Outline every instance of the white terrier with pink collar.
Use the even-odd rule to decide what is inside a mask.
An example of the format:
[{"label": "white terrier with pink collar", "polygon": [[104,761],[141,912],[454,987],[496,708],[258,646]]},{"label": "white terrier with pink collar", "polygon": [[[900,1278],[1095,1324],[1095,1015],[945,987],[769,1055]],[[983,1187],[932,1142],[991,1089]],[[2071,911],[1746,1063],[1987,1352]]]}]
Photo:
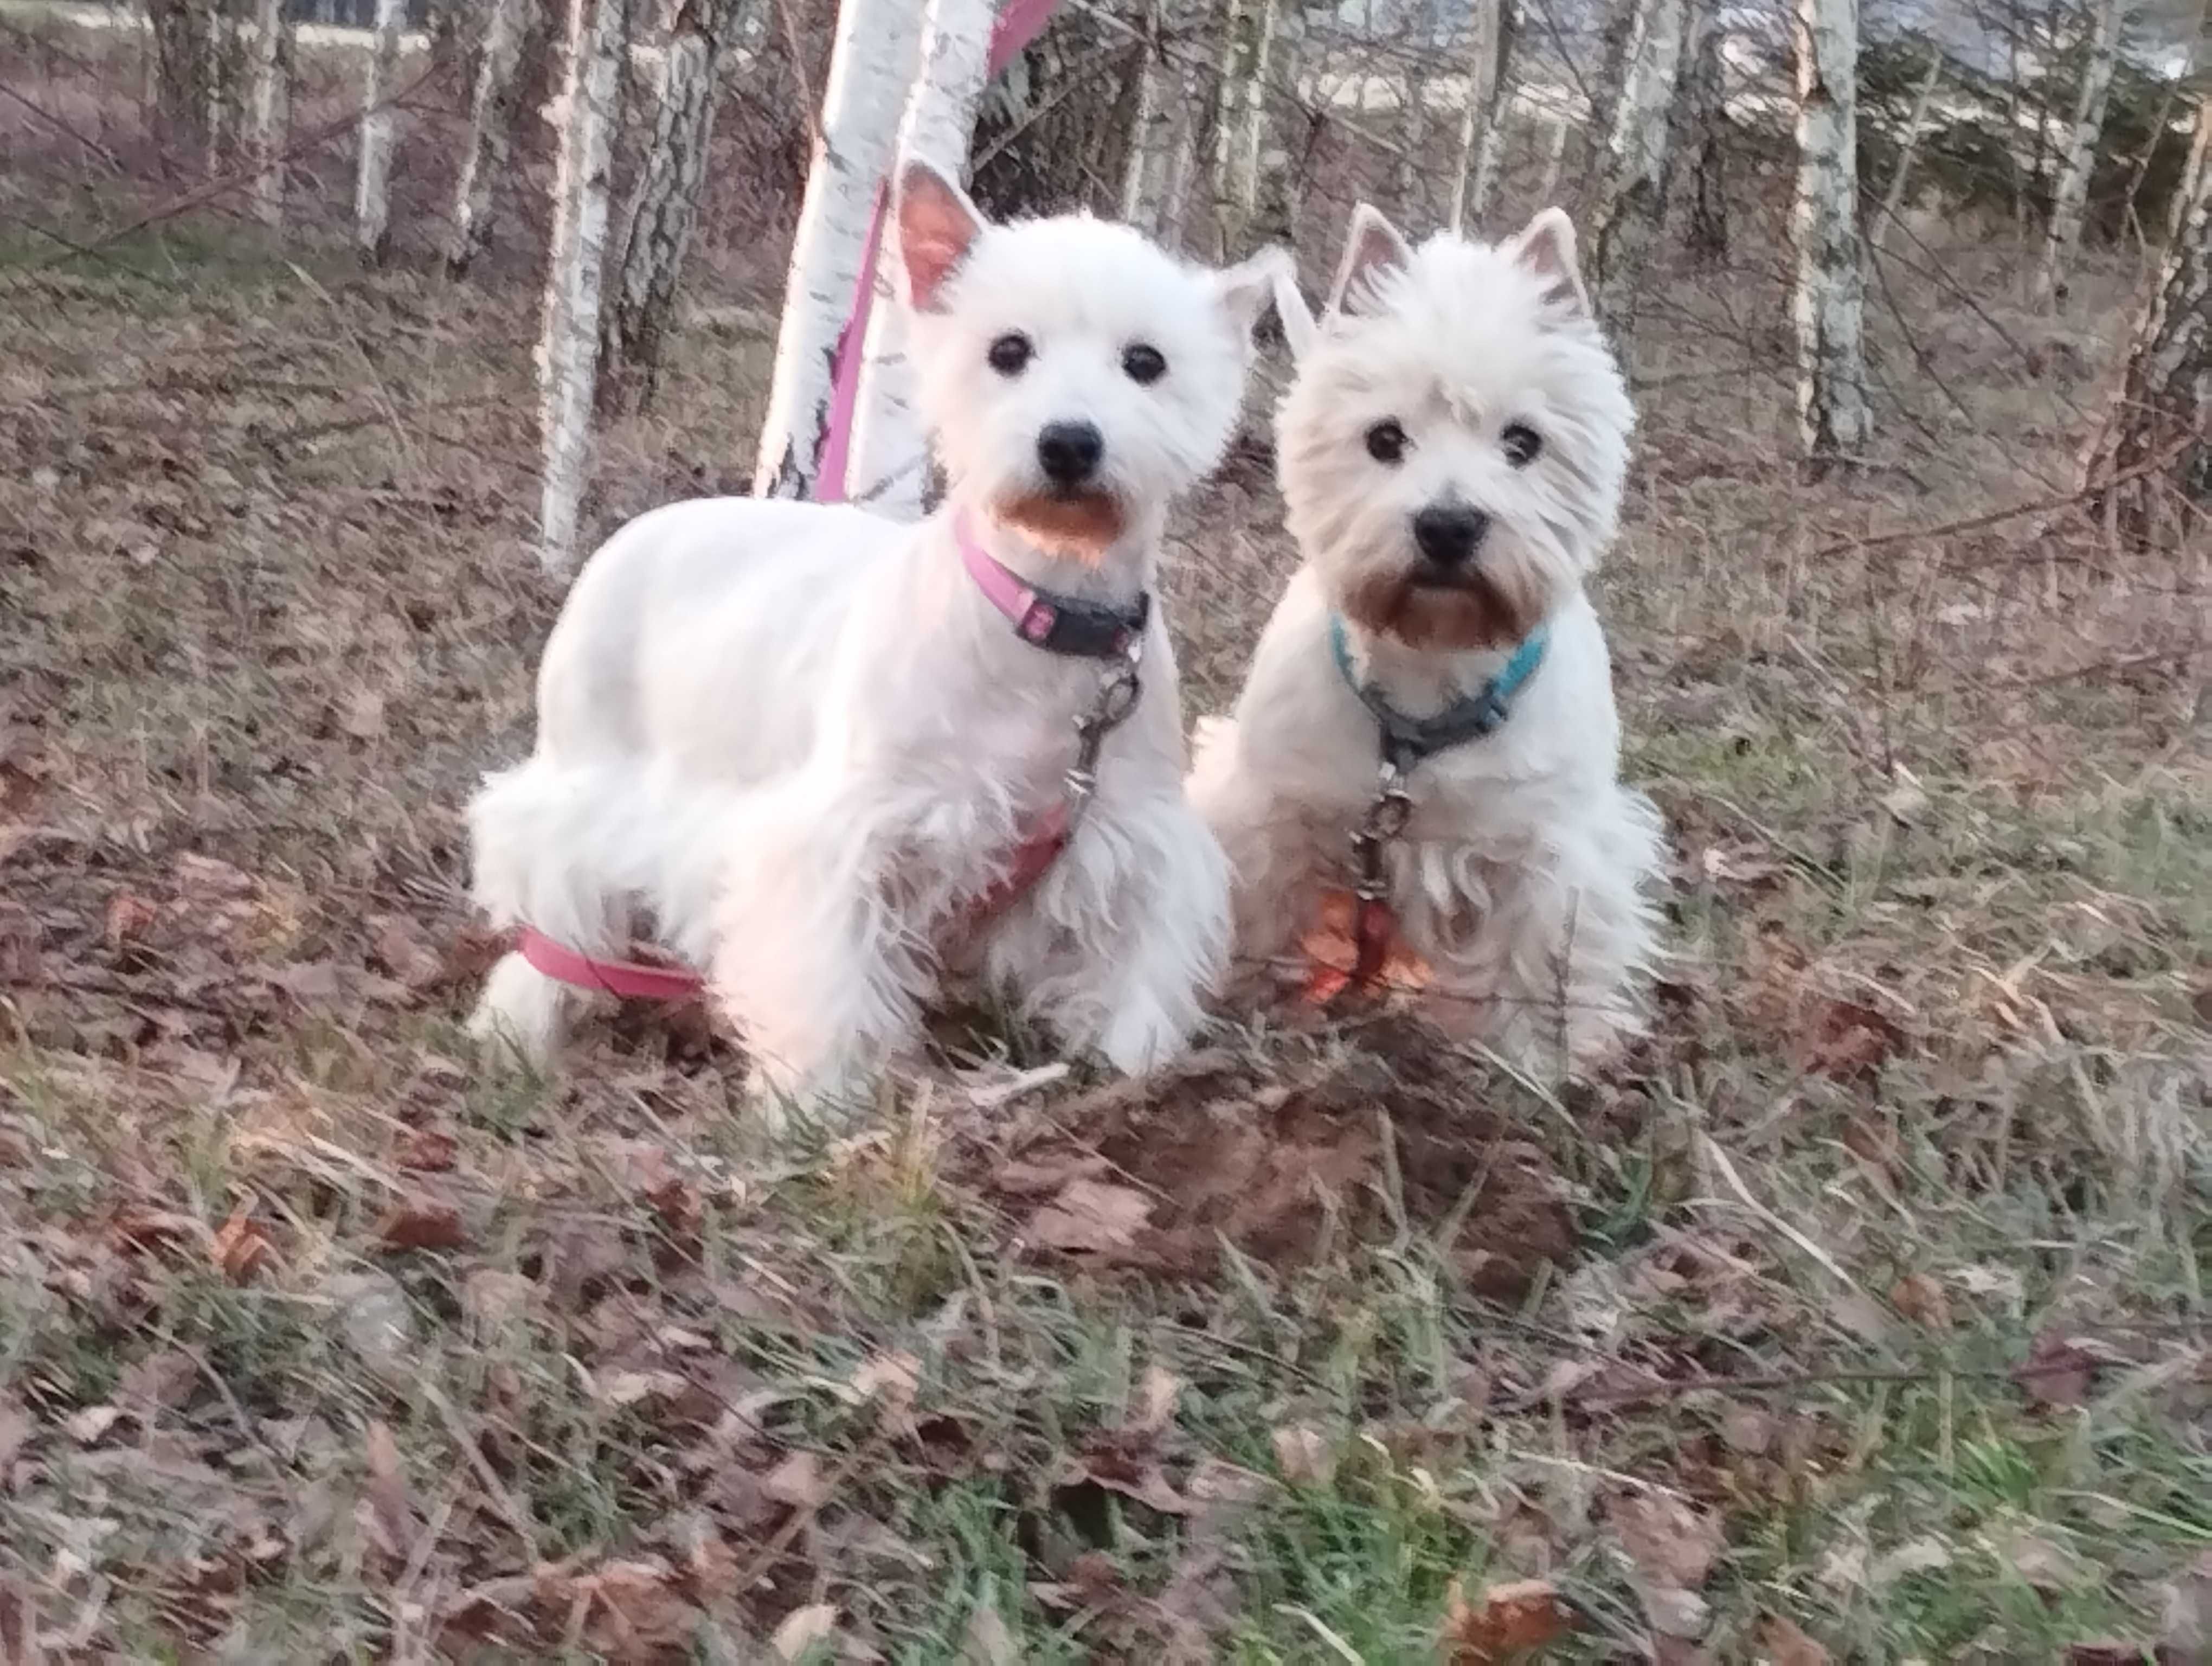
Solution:
[{"label": "white terrier with pink collar", "polygon": [[1593,1065],[1640,1024],[1640,989],[1653,960],[1661,827],[1651,803],[1619,781],[1620,733],[1605,635],[1583,583],[1615,532],[1628,459],[1633,407],[1578,275],[1571,223],[1554,209],[1502,245],[1437,234],[1415,248],[1364,204],[1357,211],[1329,309],[1317,326],[1291,289],[1280,305],[1298,366],[1277,417],[1278,459],[1290,530],[1304,558],[1262,635],[1232,720],[1201,723],[1191,793],[1225,848],[1235,874],[1237,952],[1248,991],[1305,974],[1294,951],[1337,899],[1348,902],[1352,982],[1376,982],[1400,953],[1419,964],[1427,1015],[1546,1075]]},{"label": "white terrier with pink collar", "polygon": [[694,968],[749,1049],[764,1116],[790,1100],[831,1115],[861,1104],[879,1072],[917,1047],[922,1013],[948,972],[972,973],[1047,1025],[1064,1044],[1139,1073],[1186,1048],[1228,952],[1227,866],[1182,792],[1185,751],[1174,655],[1152,590],[1168,502],[1214,465],[1231,431],[1249,369],[1250,331],[1285,262],[1273,253],[1221,273],[1185,266],[1127,228],[1079,216],[993,226],[939,173],[916,163],[902,170],[893,216],[921,406],[949,482],[945,505],[915,526],[853,508],[730,498],[680,502],[641,516],[614,535],[583,570],[547,645],[539,676],[538,747],[528,763],[490,778],[470,810],[478,903],[525,939],[492,972],[472,1027],[532,1062],[549,1058],[585,985],[634,992],[613,970],[635,934]]}]

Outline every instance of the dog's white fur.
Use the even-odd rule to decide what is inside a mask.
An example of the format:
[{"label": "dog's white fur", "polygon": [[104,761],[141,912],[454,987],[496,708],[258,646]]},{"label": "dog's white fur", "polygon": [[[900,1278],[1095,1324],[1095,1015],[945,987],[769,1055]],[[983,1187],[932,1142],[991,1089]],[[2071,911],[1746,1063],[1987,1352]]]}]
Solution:
[{"label": "dog's white fur", "polygon": [[[1139,1072],[1184,1048],[1227,955],[1227,871],[1218,845],[1183,798],[1184,747],[1174,656],[1157,606],[1143,649],[1141,701],[1105,744],[1095,793],[1069,847],[1025,897],[971,933],[968,910],[1006,872],[1029,821],[1055,802],[1105,667],[1024,643],[963,571],[951,527],[963,511],[987,550],[1034,585],[1120,602],[1152,587],[1167,502],[1218,459],[1241,401],[1254,323],[1281,257],[1217,273],[1183,266],[1127,228],[1078,216],[994,227],[934,171],[911,163],[902,176],[896,222],[921,404],[949,480],[945,505],[919,526],[893,523],[856,508],[725,499],[672,504],[623,526],[581,573],[548,643],[540,672],[537,751],[521,767],[490,777],[471,808],[477,899],[498,925],[529,924],[587,955],[619,955],[639,930],[708,973],[712,996],[744,1037],[768,1118],[790,1100],[830,1114],[858,1104],[882,1068],[911,1049],[950,955],[1048,1025],[1066,1043]],[[535,1061],[550,1055],[580,994],[509,954],[492,973],[473,1027]],[[1037,459],[1042,425],[1073,418],[1094,423],[1105,441],[1100,475],[1078,502],[1056,500]],[[1015,331],[1034,344],[1034,358],[1013,376],[992,368],[991,344]],[[1167,374],[1140,386],[1121,361],[1139,341],[1165,356]]]},{"label": "dog's white fur", "polygon": [[[1436,754],[1410,772],[1411,821],[1389,856],[1389,901],[1404,941],[1432,970],[1431,1017],[1546,1073],[1593,1063],[1638,1024],[1638,986],[1654,954],[1655,916],[1648,891],[1661,862],[1660,826],[1651,805],[1618,782],[1619,731],[1605,638],[1582,582],[1615,532],[1634,415],[1620,370],[1589,312],[1566,216],[1550,210],[1506,245],[1486,246],[1442,234],[1411,249],[1378,213],[1359,209],[1329,310],[1316,325],[1292,289],[1278,301],[1300,364],[1278,416],[1279,469],[1291,532],[1305,558],[1266,628],[1232,720],[1201,722],[1191,793],[1232,862],[1238,964],[1277,971],[1297,936],[1314,925],[1324,891],[1352,885],[1351,836],[1378,787],[1378,726],[1333,663],[1330,614],[1343,614],[1358,672],[1403,714],[1430,716],[1498,673],[1528,628],[1548,622],[1549,649],[1500,730]],[[1466,584],[1455,589],[1408,584],[1420,563],[1411,520],[1423,507],[1453,500],[1491,518]],[[1387,417],[1401,425],[1409,443],[1395,466],[1369,454],[1367,432]],[[1524,467],[1510,461],[1500,435],[1515,423],[1535,429],[1544,449]]]}]

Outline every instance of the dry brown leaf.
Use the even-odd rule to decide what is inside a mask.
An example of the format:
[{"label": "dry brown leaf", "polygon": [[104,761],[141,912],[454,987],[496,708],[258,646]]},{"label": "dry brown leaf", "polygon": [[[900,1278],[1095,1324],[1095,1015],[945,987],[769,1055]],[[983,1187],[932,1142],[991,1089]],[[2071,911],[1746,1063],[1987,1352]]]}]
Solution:
[{"label": "dry brown leaf", "polygon": [[2107,1362],[2106,1356],[2081,1340],[2048,1330],[2034,1339],[2028,1359],[2014,1371],[2014,1381],[2029,1401],[2048,1408],[2070,1409],[2085,1405],[2093,1392],[2099,1367]]},{"label": "dry brown leaf", "polygon": [[63,1425],[65,1432],[79,1445],[90,1447],[100,1441],[125,1414],[122,1409],[112,1405],[101,1404],[84,1408],[69,1417]]},{"label": "dry brown leaf", "polygon": [[568,1605],[586,1604],[585,1638],[597,1651],[617,1661],[659,1657],[656,1651],[691,1642],[697,1629],[700,1610],[686,1597],[668,1563],[654,1559],[611,1561],[574,1584]]},{"label": "dry brown leaf", "polygon": [[830,1491],[817,1457],[812,1452],[793,1451],[763,1480],[762,1487],[767,1496],[800,1511],[817,1511],[830,1500]]},{"label": "dry brown leaf", "polygon": [[349,694],[338,716],[339,725],[349,736],[363,740],[374,739],[383,734],[386,725],[386,699],[380,692],[360,687]]},{"label": "dry brown leaf", "polygon": [[1770,1666],[1829,1666],[1830,1656],[1825,1648],[1786,1616],[1771,1615],[1762,1621],[1759,1634],[1759,1657]]},{"label": "dry brown leaf", "polygon": [[1725,1542],[1720,1518],[1668,1493],[1638,1493],[1616,1496],[1607,1509],[1608,1525],[1635,1571],[1635,1582],[1648,1619],[1656,1631],[1670,1637],[1693,1638],[1702,1634],[1709,1614],[1699,1592]]},{"label": "dry brown leaf", "polygon": [[1182,1380],[1156,1364],[1145,1371],[1129,1408],[1124,1427],[1133,1434],[1157,1435],[1165,1431],[1174,1420],[1177,1402],[1182,1385]]},{"label": "dry brown leaf", "polygon": [[368,1521],[384,1554],[395,1560],[405,1558],[415,1537],[415,1518],[401,1457],[391,1430],[382,1420],[372,1420],[367,1427],[364,1452],[368,1479],[363,1496],[368,1509]]},{"label": "dry brown leaf", "polygon": [[[2161,1645],[2180,1661],[2212,1659],[2212,1549],[2200,1554],[2192,1566],[2162,1587]],[[5,1462],[0,1462],[0,1477],[4,1477]]]},{"label": "dry brown leaf", "polygon": [[828,1641],[836,1635],[838,1613],[834,1604],[815,1604],[793,1611],[776,1627],[770,1642],[779,1659],[787,1662],[799,1661],[813,1645]]},{"label": "dry brown leaf", "polygon": [[1763,1456],[1774,1449],[1780,1427],[1777,1419],[1762,1407],[1731,1402],[1721,1412],[1720,1432],[1723,1441],[1733,1452],[1749,1456]]},{"label": "dry brown leaf", "polygon": [[394,1154],[398,1167],[420,1172],[441,1172],[453,1168],[458,1154],[458,1144],[453,1135],[440,1128],[422,1128],[409,1130],[401,1140]]},{"label": "dry brown leaf", "polygon": [[240,1203],[213,1237],[210,1244],[210,1259],[230,1284],[247,1285],[274,1260],[274,1244],[264,1231],[252,1219],[255,1205],[252,1200]]},{"label": "dry brown leaf", "polygon": [[1021,1654],[1013,1637],[996,1609],[986,1604],[981,1603],[971,1613],[963,1643],[963,1658],[973,1666],[1019,1666]]},{"label": "dry brown leaf", "polygon": [[1127,1450],[1115,1440],[1119,1432],[1104,1432],[1079,1458],[1069,1463],[1059,1483],[1062,1487],[1079,1486],[1087,1482],[1132,1499],[1163,1513],[1179,1516],[1189,1514],[1192,1505],[1167,1481],[1158,1462],[1142,1450]]},{"label": "dry brown leaf", "polygon": [[1333,1447],[1319,1432],[1303,1424],[1274,1428],[1271,1438],[1277,1465],[1284,1479],[1295,1487],[1327,1487],[1334,1479],[1337,1459]]},{"label": "dry brown leaf", "polygon": [[1928,1329],[1938,1332],[1948,1332],[1952,1328],[1952,1316],[1947,1292],[1939,1280],[1927,1273],[1915,1273],[1899,1279],[1890,1290],[1890,1301],[1901,1315]]},{"label": "dry brown leaf", "polygon": [[416,1196],[395,1204],[379,1224],[376,1235],[386,1248],[401,1250],[443,1250],[466,1248],[471,1239],[458,1207],[443,1201]]},{"label": "dry brown leaf", "polygon": [[1800,1070],[1845,1079],[1870,1073],[1904,1046],[1905,1037],[1897,1025],[1876,1007],[1838,999],[1822,1002],[1801,1018],[1793,1043],[1793,1056]]},{"label": "dry brown leaf", "polygon": [[1039,1209],[1030,1220],[1028,1236],[1042,1246],[1070,1253],[1105,1253],[1128,1248],[1147,1221],[1152,1207],[1151,1201],[1131,1189],[1089,1179],[1076,1179],[1063,1187],[1054,1201]]},{"label": "dry brown leaf", "polygon": [[921,1360],[911,1353],[890,1351],[872,1356],[855,1369],[850,1387],[863,1402],[874,1402],[885,1425],[902,1433],[912,1427],[912,1410],[918,1396],[921,1380]]},{"label": "dry brown leaf", "polygon": [[132,892],[119,891],[110,898],[105,912],[104,937],[110,952],[120,950],[125,944],[143,936],[160,916],[157,904]]},{"label": "dry brown leaf", "polygon": [[200,1377],[198,1365],[190,1353],[174,1348],[158,1350],[133,1362],[118,1374],[116,1385],[117,1398],[131,1406],[142,1416],[185,1404]]},{"label": "dry brown leaf", "polygon": [[35,1430],[35,1426],[19,1402],[10,1397],[0,1397],[0,1493],[8,1490],[10,1468],[16,1456],[28,1443]]},{"label": "dry brown leaf", "polygon": [[398,914],[372,915],[368,921],[372,954],[386,971],[408,989],[419,991],[440,982],[444,961],[414,920]]},{"label": "dry brown leaf", "polygon": [[1545,1647],[1564,1638],[1572,1629],[1573,1615],[1548,1580],[1533,1579],[1486,1587],[1478,1602],[1469,1604],[1458,1581],[1454,1581],[1447,1595],[1441,1651],[1450,1666],[1489,1666],[1516,1658],[1522,1652]]}]

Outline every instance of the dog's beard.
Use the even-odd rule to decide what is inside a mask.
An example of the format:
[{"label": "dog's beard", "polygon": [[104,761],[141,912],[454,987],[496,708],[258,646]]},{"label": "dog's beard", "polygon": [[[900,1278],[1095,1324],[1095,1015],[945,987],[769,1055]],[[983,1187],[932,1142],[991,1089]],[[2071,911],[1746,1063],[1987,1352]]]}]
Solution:
[{"label": "dog's beard", "polygon": [[1508,647],[1528,637],[1549,611],[1551,590],[1540,571],[1526,561],[1482,561],[1463,572],[1443,577],[1401,565],[1358,577],[1347,589],[1341,602],[1344,612],[1364,627],[1419,649],[1453,651]]},{"label": "dog's beard", "polygon": [[1046,553],[1096,564],[1125,530],[1126,517],[1118,498],[1103,490],[1065,492],[1024,491],[1003,499],[993,507],[996,520],[1024,536]]}]

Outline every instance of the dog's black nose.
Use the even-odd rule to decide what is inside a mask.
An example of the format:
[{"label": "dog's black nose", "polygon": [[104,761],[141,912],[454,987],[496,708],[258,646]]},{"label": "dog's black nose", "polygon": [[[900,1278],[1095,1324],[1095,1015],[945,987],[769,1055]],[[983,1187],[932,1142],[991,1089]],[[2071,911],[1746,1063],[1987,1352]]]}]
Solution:
[{"label": "dog's black nose", "polygon": [[1439,568],[1451,570],[1465,564],[1482,543],[1489,524],[1488,514],[1463,504],[1450,503],[1425,507],[1415,514],[1412,522],[1415,541],[1425,559]]},{"label": "dog's black nose", "polygon": [[1083,483],[1095,473],[1103,454],[1103,438],[1097,428],[1089,422],[1054,422],[1042,428],[1037,438],[1037,457],[1045,476],[1056,485],[1068,487]]}]

